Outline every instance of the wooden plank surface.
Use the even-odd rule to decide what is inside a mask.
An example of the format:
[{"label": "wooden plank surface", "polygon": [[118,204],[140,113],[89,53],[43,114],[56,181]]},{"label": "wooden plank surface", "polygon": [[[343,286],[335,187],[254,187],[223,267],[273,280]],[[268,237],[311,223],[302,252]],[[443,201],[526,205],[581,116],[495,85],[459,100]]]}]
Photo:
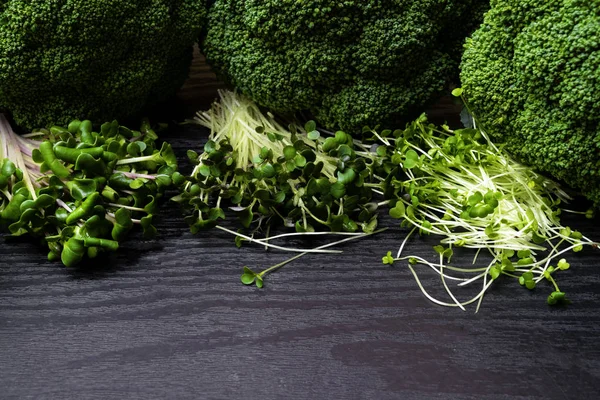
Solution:
[{"label": "wooden plank surface", "polygon": [[[510,281],[495,283],[478,314],[435,306],[422,295],[405,265],[385,266],[380,261],[387,250],[395,251],[406,232],[385,216],[382,223],[389,231],[345,246],[343,255],[303,257],[267,278],[265,288],[245,287],[238,281],[242,266],[265,267],[285,259],[287,255],[250,246],[237,250],[230,236],[217,230],[192,236],[183,222],[177,207],[167,205],[160,213],[158,239],[147,242],[134,237],[117,253],[73,270],[45,261],[45,253],[31,241],[0,238],[0,399],[508,399],[600,399],[599,293],[598,250],[588,249],[570,258],[572,269],[560,273],[560,285],[574,302],[569,307],[553,308],[544,305],[550,288],[543,285],[531,292]],[[194,109],[209,104],[218,85],[204,66],[197,63],[170,116],[173,120],[191,116]],[[165,136],[181,157],[189,147],[199,149],[208,132],[188,126],[175,128]],[[564,222],[600,241],[599,221],[568,216]],[[407,251],[434,260],[434,237],[410,240]],[[444,293],[434,273],[421,268],[421,278],[438,296]],[[445,105],[436,109],[441,116],[453,117]],[[465,253],[456,260],[468,265],[472,254]]]}]

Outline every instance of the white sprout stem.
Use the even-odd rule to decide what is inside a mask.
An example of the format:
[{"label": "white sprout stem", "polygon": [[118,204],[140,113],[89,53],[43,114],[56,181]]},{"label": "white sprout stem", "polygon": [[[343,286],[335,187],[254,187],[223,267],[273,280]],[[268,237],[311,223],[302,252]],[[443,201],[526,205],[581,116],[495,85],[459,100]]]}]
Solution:
[{"label": "white sprout stem", "polygon": [[120,173],[124,175],[126,177],[132,179],[140,178],[144,179],[155,180],[157,177],[154,175],[136,173],[130,172],[126,172],[117,170],[113,170],[113,173]]},{"label": "white sprout stem", "polygon": [[115,217],[114,214],[107,213],[106,218],[109,221],[114,224],[118,223],[117,222]]},{"label": "white sprout stem", "polygon": [[39,132],[33,132],[21,135],[24,138],[31,138],[35,137],[44,136],[46,135],[46,133],[37,131]]},{"label": "white sprout stem", "polygon": [[489,287],[493,282],[493,280],[490,280],[488,285],[487,280],[488,278],[486,273],[483,278],[483,288],[481,292],[480,293],[479,297],[475,311],[475,313],[479,313],[478,312],[482,303],[483,298],[486,292]]},{"label": "white sprout stem", "polygon": [[[426,265],[439,275],[443,274],[447,279],[455,281],[459,281],[461,282],[466,280],[466,278],[461,278],[453,276],[443,272],[443,267],[447,267],[447,269],[458,272],[465,272],[465,271],[460,271],[455,267],[452,267],[448,265],[444,266],[445,265],[433,263],[418,256],[409,256],[404,258],[395,259],[395,261],[405,260],[413,258],[412,259],[416,260],[421,264]],[[441,267],[442,272],[439,271]],[[472,271],[466,271],[467,273]]]},{"label": "white sprout stem", "polygon": [[[446,303],[436,299],[427,292],[421,282],[413,267],[409,263],[408,267],[413,275],[418,286],[421,291],[428,299],[434,303],[442,306],[453,307],[459,307],[454,303]],[[490,281],[476,296],[471,299],[461,303],[462,307],[468,305],[478,300],[485,292],[491,285],[493,281]]]},{"label": "white sprout stem", "polygon": [[[331,243],[317,247],[315,250],[322,250],[329,247],[344,243],[345,242],[357,239],[381,232],[386,230],[386,228],[380,230],[369,233],[362,233],[357,236],[354,236]],[[272,266],[266,269],[259,273],[260,276],[263,276],[270,272],[279,268],[309,253],[307,252],[302,252],[282,262]]]},{"label": "white sprout stem", "polygon": [[[270,224],[267,224],[265,239],[268,239],[269,237],[271,226]],[[266,251],[268,250],[268,246],[264,246],[264,250]]]},{"label": "white sprout stem", "polygon": [[385,138],[384,138],[377,133],[376,131],[372,130],[371,133],[373,133],[375,137],[376,137],[383,143],[387,146],[389,146],[392,144]]},{"label": "white sprout stem", "polygon": [[115,203],[109,203],[106,205],[119,208],[123,208],[128,210],[145,212],[146,211],[142,208],[130,206],[123,205]]},{"label": "white sprout stem", "polygon": [[250,242],[255,243],[279,250],[291,252],[306,253],[325,253],[338,254],[342,251],[332,250],[303,249],[289,248],[276,245],[250,237],[218,225],[214,227],[216,228],[242,238]]},{"label": "white sprout stem", "polygon": [[0,193],[2,193],[6,198],[9,202],[11,201],[13,196],[5,189],[3,190],[1,190]]},{"label": "white sprout stem", "polygon": [[[432,263],[421,257],[414,255],[409,256],[405,256],[400,258],[395,259],[395,261],[400,261],[414,259],[418,261],[423,264],[431,266],[436,272],[438,267],[439,269],[440,264]],[[444,265],[445,268],[456,272],[467,273],[476,273],[486,271],[488,267],[473,268],[469,269],[465,268],[456,267],[449,265]],[[466,278],[457,278],[454,280],[466,280]]]},{"label": "white sprout stem", "polygon": [[415,231],[418,228],[414,227],[405,237],[400,246],[396,257],[398,259],[400,258],[403,250],[408,240]]},{"label": "white sprout stem", "polygon": [[[111,218],[112,218],[113,222],[116,222],[116,217],[114,213],[107,212],[106,215],[107,216]],[[132,218],[131,221],[135,224],[141,224],[141,220]]]},{"label": "white sprout stem", "polygon": [[56,201],[57,204],[61,207],[68,211],[70,214],[73,210],[62,200],[57,198]]},{"label": "white sprout stem", "polygon": [[464,311],[466,311],[464,307],[456,298],[452,292],[449,288],[446,282],[444,273],[443,272],[443,254],[440,254],[440,272],[441,280],[446,291],[450,297],[455,303],[456,305]]},{"label": "white sprout stem", "polygon": [[475,264],[478,257],[482,248],[478,248],[474,256],[472,263],[473,265]]},{"label": "white sprout stem", "polygon": [[[121,159],[116,162],[116,165],[124,165],[138,163],[142,162],[151,161],[155,159],[155,155],[150,155],[146,156],[143,156],[124,159]],[[119,171],[117,172],[121,172],[123,171]]]},{"label": "white sprout stem", "polygon": [[409,270],[410,270],[413,275],[418,286],[421,291],[426,297],[427,298],[434,303],[442,306],[453,307],[457,307],[457,305],[453,303],[448,303],[440,301],[433,297],[426,291],[412,266],[408,265]]},{"label": "white sprout stem", "polygon": [[11,128],[9,123],[4,114],[0,114],[0,130],[5,139],[3,144],[5,151],[5,157],[14,162],[17,168],[21,169],[23,173],[23,180],[31,195],[33,200],[37,199],[35,188],[30,178],[29,173],[22,154],[19,148],[18,143],[15,139],[16,135]]},{"label": "white sprout stem", "polygon": [[[384,231],[388,229],[387,228],[383,228],[383,229],[368,233],[360,233],[356,235],[331,243],[320,246],[314,249],[316,250],[320,250],[350,241],[364,237],[379,233]],[[308,252],[304,252],[305,254]]]},{"label": "white sprout stem", "polygon": [[365,233],[343,232],[296,232],[294,233],[289,233],[258,239],[254,239],[258,242],[266,242],[285,237],[305,236],[322,235],[327,235],[350,236],[361,236]]},{"label": "white sprout stem", "polygon": [[465,286],[470,284],[478,280],[483,277],[487,274],[487,271],[485,271],[473,277],[458,284],[456,285],[459,286]]},{"label": "white sprout stem", "polygon": [[28,146],[22,143],[19,143],[19,148],[22,153],[29,157],[33,156],[32,155],[32,149]]}]

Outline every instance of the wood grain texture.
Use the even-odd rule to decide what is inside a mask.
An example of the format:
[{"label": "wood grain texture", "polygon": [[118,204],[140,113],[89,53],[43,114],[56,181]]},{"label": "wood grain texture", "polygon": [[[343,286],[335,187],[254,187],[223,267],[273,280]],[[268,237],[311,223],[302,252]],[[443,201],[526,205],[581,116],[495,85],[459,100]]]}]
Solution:
[{"label": "wood grain texture", "polygon": [[[598,250],[588,249],[570,258],[572,269],[560,273],[560,285],[574,302],[564,309],[545,306],[549,286],[529,292],[511,281],[495,283],[478,314],[435,306],[422,295],[405,265],[386,266],[381,263],[383,253],[396,249],[406,232],[386,217],[382,222],[390,230],[344,247],[345,253],[335,256],[318,255],[300,259],[267,278],[264,290],[244,286],[238,281],[242,266],[267,267],[288,256],[253,246],[236,249],[230,236],[217,230],[193,236],[182,221],[178,208],[168,205],[160,212],[159,238],[150,242],[132,238],[118,253],[73,270],[45,261],[45,254],[33,242],[3,238],[0,244],[0,399],[485,399],[600,399],[600,348],[598,341],[600,314],[600,280]],[[208,77],[206,68],[196,64],[193,77],[174,104],[194,109],[210,102],[218,85]],[[198,148],[208,132],[189,126],[176,128],[165,136],[180,156],[189,148]],[[433,259],[434,238],[411,239],[407,251]],[[598,222],[570,216],[564,221],[600,241]],[[423,283],[442,296],[442,287],[432,272],[420,268]],[[463,254],[456,261],[467,264],[473,255]]]}]

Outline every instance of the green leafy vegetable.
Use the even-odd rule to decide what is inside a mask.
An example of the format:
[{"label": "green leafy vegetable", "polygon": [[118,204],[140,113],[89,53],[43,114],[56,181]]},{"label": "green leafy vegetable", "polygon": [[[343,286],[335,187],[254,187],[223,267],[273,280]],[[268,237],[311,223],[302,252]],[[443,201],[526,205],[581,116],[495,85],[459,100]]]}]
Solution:
[{"label": "green leafy vegetable", "polygon": [[[157,0],[149,2],[144,0],[73,0],[57,2],[52,0],[1,0],[0,5],[0,54],[4,55],[0,67],[0,105],[11,112],[17,124],[27,129],[69,123],[72,119],[86,117],[98,123],[115,118],[121,119],[138,113],[144,106],[162,101],[179,89],[187,77],[192,57],[192,48],[204,26],[207,9],[206,0],[189,0],[183,1]],[[71,124],[67,130],[74,134],[79,125]]]},{"label": "green leafy vegetable", "polygon": [[[457,75],[464,38],[477,27],[489,5],[489,0],[428,0],[400,1],[354,0],[337,1],[333,0],[288,1],[274,0],[249,1],[239,0],[215,0],[210,8],[206,34],[200,44],[207,59],[219,76],[261,105],[286,114],[309,110],[324,127],[342,129],[350,133],[358,132],[366,124],[392,123],[421,107],[441,93],[448,78]],[[312,125],[304,129],[311,141],[319,137]]]},{"label": "green leafy vegetable", "polygon": [[15,235],[27,234],[43,238],[49,249],[48,260],[60,260],[68,267],[74,266],[86,257],[95,257],[102,251],[116,251],[134,225],[142,226],[144,238],[152,237],[157,231],[151,223],[157,202],[178,177],[176,160],[170,146],[165,142],[160,149],[156,148],[156,134],[145,120],[139,132],[118,125],[116,121],[104,124],[95,132],[90,121],[72,121],[67,128],[57,126],[22,136],[15,135],[4,116],[0,116],[0,226]]},{"label": "green leafy vegetable", "polygon": [[[560,204],[569,200],[569,196],[555,183],[512,159],[499,147],[490,142],[482,129],[461,129],[453,131],[445,126],[439,128],[429,123],[424,115],[402,130],[397,130],[391,135],[383,135],[371,129],[364,129],[365,141],[374,141],[380,145],[374,173],[381,177],[381,183],[377,187],[393,205],[389,212],[392,217],[402,221],[402,226],[411,226],[422,234],[442,235],[441,245],[433,247],[440,257],[437,264],[420,257],[400,255],[410,234],[405,239],[396,257],[392,258],[390,253],[384,257],[384,264],[400,260],[409,260],[409,267],[415,276],[415,261],[429,266],[440,275],[445,288],[452,301],[446,302],[435,299],[426,292],[417,277],[417,282],[428,298],[440,305],[463,307],[477,301],[477,310],[485,293],[493,282],[504,277],[517,279],[522,286],[532,289],[542,280],[548,280],[559,290],[552,276],[553,271],[569,269],[569,263],[564,259],[560,260],[556,269],[549,265],[551,261],[569,251],[579,251],[584,245],[599,246],[595,242],[561,224],[559,220]],[[448,265],[453,254],[453,246],[487,251],[492,259],[486,267],[458,268]],[[458,282],[461,287],[478,281],[482,282],[482,290],[470,300],[458,301],[447,284],[446,280]],[[555,294],[548,300],[549,305],[564,303],[563,295]],[[470,274],[466,279],[452,273]]]},{"label": "green leafy vegetable", "polygon": [[[210,129],[210,135],[200,156],[195,150],[188,151],[188,157],[195,165],[193,172],[180,186],[180,194],[172,199],[181,204],[187,214],[185,218],[194,234],[206,229],[216,228],[235,235],[238,248],[244,242],[253,242],[270,248],[301,253],[326,252],[327,245],[312,249],[303,249],[273,245],[268,237],[271,227],[278,226],[293,228],[298,236],[328,233],[361,237],[376,231],[378,204],[372,201],[373,191],[366,183],[372,178],[369,166],[372,157],[369,152],[355,147],[352,137],[341,131],[323,137],[312,120],[303,125],[292,123],[286,129],[269,113],[264,114],[257,105],[242,95],[227,91],[220,91],[220,102],[215,102],[210,110],[198,113],[194,122]],[[246,268],[241,282],[262,286],[264,275],[297,257],[256,274]],[[230,213],[236,215],[241,226],[251,232],[247,235],[223,227],[218,223]],[[257,239],[257,234],[266,231],[267,238]]]},{"label": "green leafy vegetable", "polygon": [[[254,233],[264,226],[281,225],[294,228],[298,232],[310,232],[323,228],[335,232],[373,232],[376,227],[376,209],[368,206],[372,199],[372,190],[363,183],[371,176],[366,161],[371,156],[366,152],[356,151],[352,138],[341,131],[326,139],[313,133],[310,137],[301,126],[294,124],[285,129],[270,114],[264,115],[257,105],[241,95],[231,92],[220,92],[221,99],[209,111],[198,113],[195,122],[212,129],[201,156],[193,151],[187,154],[196,165],[190,177],[180,188],[180,194],[173,199],[182,204],[189,214],[186,219],[193,232],[213,227],[226,216],[224,203],[237,215],[242,226],[246,228],[254,226]],[[317,132],[313,121],[305,125],[312,132]]]},{"label": "green leafy vegetable", "polygon": [[598,161],[598,138],[600,134],[600,87],[598,80],[600,65],[600,9],[598,1],[563,0],[559,1],[523,0],[494,0],[480,28],[466,42],[461,67],[461,80],[464,90],[457,94],[465,97],[474,114],[493,140],[504,143],[508,152],[524,163],[581,191],[594,202],[596,208],[600,207],[600,165]]}]

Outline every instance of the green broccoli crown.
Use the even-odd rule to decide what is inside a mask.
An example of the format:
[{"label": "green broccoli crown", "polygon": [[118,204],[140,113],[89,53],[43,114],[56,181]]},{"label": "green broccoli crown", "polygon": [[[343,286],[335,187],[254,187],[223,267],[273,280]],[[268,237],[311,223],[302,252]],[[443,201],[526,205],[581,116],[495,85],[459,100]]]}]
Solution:
[{"label": "green broccoli crown", "polygon": [[205,21],[206,11],[206,0],[75,0],[65,1],[43,0],[0,0],[0,106],[10,111],[18,124],[27,128],[42,127],[52,124],[63,125],[76,118],[100,121],[119,119],[137,112],[146,104],[159,101],[175,92],[183,83],[187,76],[192,56],[192,48]]},{"label": "green broccoli crown", "polygon": [[461,81],[469,104],[484,127],[493,138],[506,143],[507,150],[522,161],[579,189],[600,207],[600,1],[596,0],[495,0],[482,25],[467,42],[461,68]]},{"label": "green broccoli crown", "polygon": [[442,91],[447,80],[457,74],[463,39],[476,26],[490,3],[486,0],[428,0],[412,1],[350,0],[344,1],[322,0],[299,1],[293,0],[217,0],[209,11],[207,35],[201,45],[208,61],[219,76],[262,105],[281,112],[308,110],[324,125],[351,131],[370,125],[391,122],[420,107]]}]

